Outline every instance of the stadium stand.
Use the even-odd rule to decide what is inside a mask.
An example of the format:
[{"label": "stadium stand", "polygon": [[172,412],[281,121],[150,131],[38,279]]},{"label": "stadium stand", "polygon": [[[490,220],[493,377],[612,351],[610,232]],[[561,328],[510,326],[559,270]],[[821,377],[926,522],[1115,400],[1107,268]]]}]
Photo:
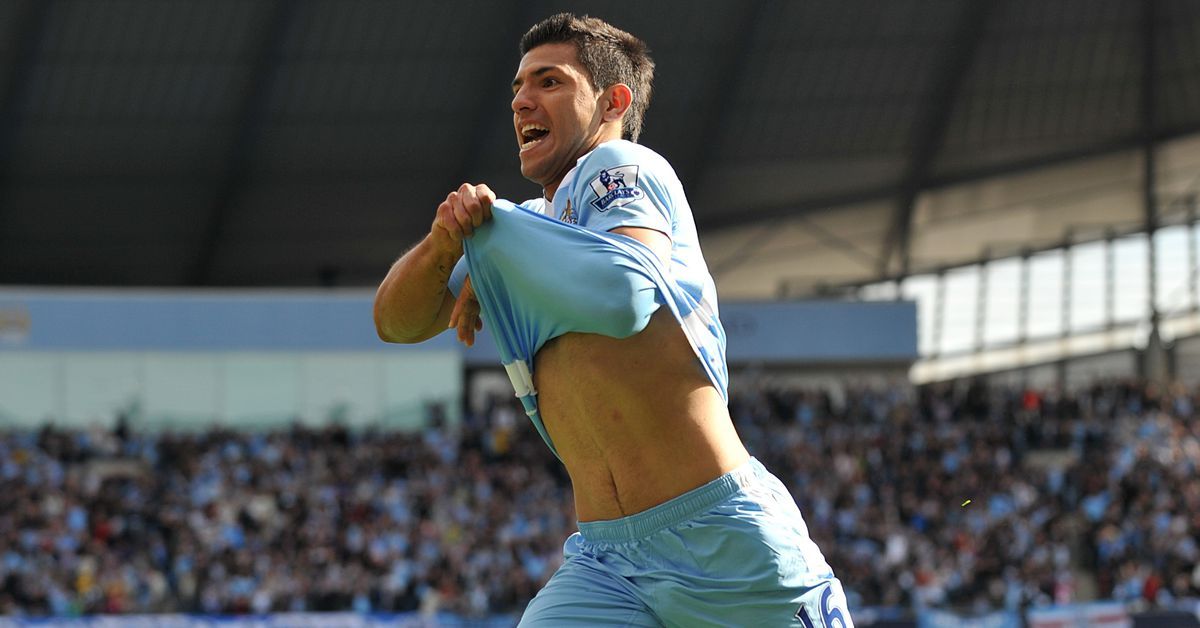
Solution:
[{"label": "stadium stand", "polygon": [[0,3],[0,628],[83,614],[72,626],[402,626],[413,615],[449,626],[508,626],[561,558],[560,543],[576,524],[564,474],[512,403],[507,382],[485,344],[461,351],[447,335],[407,351],[381,345],[369,325],[369,296],[395,257],[427,232],[433,208],[463,181],[486,182],[508,199],[539,194],[516,170],[508,110],[516,41],[534,20],[564,8],[599,15],[645,38],[659,65],[644,143],[669,159],[685,185],[719,295],[735,375],[730,408],[751,450],[791,486],[814,536],[849,589],[856,625],[997,626],[1200,626],[1200,216],[1200,3],[1191,0],[819,1],[716,0],[379,2],[375,0],[12,0]]},{"label": "stadium stand", "polygon": [[[137,433],[128,427],[5,432],[0,441],[0,610],[7,614],[195,612],[238,615],[274,611],[451,611],[471,618],[518,612],[558,564],[561,541],[575,526],[567,478],[509,400],[499,397],[460,424],[447,423],[434,405],[424,431],[407,433],[300,427],[268,432]],[[743,386],[730,405],[751,451],[788,483],[801,505],[813,535],[826,550],[859,607],[1018,609],[1100,596],[1150,610],[1200,595],[1200,558],[1195,537],[1200,509],[1200,424],[1193,415],[1200,389],[1119,380],[1100,381],[1076,391],[986,387],[977,383],[833,389],[782,389],[769,385]]]}]

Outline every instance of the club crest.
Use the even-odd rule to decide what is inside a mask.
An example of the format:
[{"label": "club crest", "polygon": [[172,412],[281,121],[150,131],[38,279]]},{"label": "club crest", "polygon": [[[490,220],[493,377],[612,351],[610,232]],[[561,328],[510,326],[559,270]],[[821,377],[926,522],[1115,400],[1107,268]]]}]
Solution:
[{"label": "club crest", "polygon": [[565,206],[559,217],[560,221],[572,224],[578,224],[578,218],[572,206],[570,198],[569,200],[568,198]]},{"label": "club crest", "polygon": [[590,182],[590,186],[596,195],[595,199],[590,202],[598,211],[603,212],[613,207],[618,207],[643,198],[645,194],[637,187],[638,165],[625,165],[612,168],[602,169],[597,177]]}]

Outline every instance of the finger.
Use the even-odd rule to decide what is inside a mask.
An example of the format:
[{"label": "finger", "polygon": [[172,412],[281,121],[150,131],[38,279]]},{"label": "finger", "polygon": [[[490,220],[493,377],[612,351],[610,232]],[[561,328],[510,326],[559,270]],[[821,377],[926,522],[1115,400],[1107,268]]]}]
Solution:
[{"label": "finger", "polygon": [[496,203],[496,192],[493,192],[491,188],[483,184],[475,185],[475,196],[479,196],[479,202],[483,205],[488,217],[491,217],[492,211],[492,205]]},{"label": "finger", "polygon": [[481,184],[476,187],[477,196],[480,200],[485,220],[492,218],[492,206],[497,198],[495,194],[486,184]]},{"label": "finger", "polygon": [[456,300],[452,310],[448,324],[448,328],[454,328],[458,327],[459,319],[463,312],[465,304],[467,300],[463,298],[465,293],[466,292],[461,292]]},{"label": "finger", "polygon": [[483,221],[483,209],[475,187],[464,183],[458,194],[462,200],[464,206],[471,218],[473,228],[481,225]]},{"label": "finger", "polygon": [[465,311],[458,319],[456,327],[456,337],[461,342],[467,343],[471,339],[472,333],[473,321],[469,311]]},{"label": "finger", "polygon": [[461,203],[461,198],[459,202],[454,204],[453,209],[453,214],[464,237],[472,235],[474,224],[469,212]]},{"label": "finger", "polygon": [[472,234],[472,223],[467,213],[465,213],[464,200],[464,196],[458,191],[454,191],[447,196],[448,214],[449,218],[454,222],[459,233],[464,237]]},{"label": "finger", "polygon": [[440,203],[434,223],[434,226],[441,229],[446,232],[453,242],[458,242],[462,240],[462,233],[457,221],[454,216],[452,204],[448,201]]},{"label": "finger", "polygon": [[466,324],[459,327],[459,337],[462,342],[468,346],[472,346],[474,341],[475,335],[474,325],[469,322]]},{"label": "finger", "polygon": [[475,334],[475,329],[478,318],[478,303],[471,301],[460,320],[458,327],[458,338],[469,346],[473,345]]},{"label": "finger", "polygon": [[477,318],[475,322],[475,331],[481,331],[483,328],[483,322],[481,318]]},{"label": "finger", "polygon": [[454,304],[448,324],[448,328],[457,328],[461,317],[473,308],[476,313],[478,312],[478,302],[475,297],[471,276],[468,274],[465,279]]}]

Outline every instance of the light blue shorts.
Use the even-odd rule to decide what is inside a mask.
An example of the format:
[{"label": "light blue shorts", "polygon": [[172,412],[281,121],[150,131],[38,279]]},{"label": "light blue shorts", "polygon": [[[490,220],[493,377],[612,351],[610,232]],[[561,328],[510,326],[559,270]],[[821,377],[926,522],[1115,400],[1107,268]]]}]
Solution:
[{"label": "light blue shorts", "polygon": [[523,627],[618,626],[721,626],[849,628],[853,626],[841,585],[811,538],[798,508],[783,484],[753,458],[748,463],[704,485],[646,511],[614,521],[580,522],[580,531],[566,539],[563,564],[529,604],[519,625]]}]

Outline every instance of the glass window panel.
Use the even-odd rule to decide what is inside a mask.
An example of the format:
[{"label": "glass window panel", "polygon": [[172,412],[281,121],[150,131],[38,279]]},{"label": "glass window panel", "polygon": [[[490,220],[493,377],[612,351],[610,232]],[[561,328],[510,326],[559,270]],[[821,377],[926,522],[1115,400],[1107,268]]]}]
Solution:
[{"label": "glass window panel", "polygon": [[1029,258],[1030,272],[1029,313],[1027,335],[1031,338],[1047,337],[1059,334],[1062,330],[1063,254],[1061,250],[1039,254]]},{"label": "glass window panel", "polygon": [[1007,258],[989,263],[985,268],[988,275],[987,285],[984,342],[990,345],[1012,342],[1016,340],[1018,329],[1018,312],[1020,297],[1021,258]]},{"label": "glass window panel", "polygon": [[917,305],[918,327],[918,342],[919,352],[923,355],[929,355],[933,353],[933,337],[934,313],[933,309],[936,301],[937,277],[933,275],[920,275],[904,279],[902,290],[904,298],[916,301]]},{"label": "glass window panel", "polygon": [[979,269],[976,265],[954,270],[945,274],[945,288],[943,310],[943,329],[941,337],[941,353],[961,352],[973,348],[975,344],[975,322],[977,313]]},{"label": "glass window panel", "polygon": [[1070,318],[1071,330],[1077,332],[1095,330],[1105,325],[1105,291],[1107,287],[1105,242],[1101,241],[1077,245],[1071,248],[1070,252],[1072,264],[1070,293],[1071,297],[1071,313]]},{"label": "glass window panel", "polygon": [[1166,315],[1187,311],[1191,305],[1191,292],[1189,288],[1188,245],[1189,227],[1181,225],[1162,228],[1156,232],[1154,238],[1156,257],[1156,303],[1160,311]]},{"label": "glass window panel", "polygon": [[897,298],[898,294],[897,286],[896,282],[889,281],[879,283],[869,284],[861,287],[859,291],[859,298],[863,300],[872,301],[876,301],[893,300]]},{"label": "glass window panel", "polygon": [[[1196,266],[1200,263],[1200,256],[1188,259],[1189,267],[1189,287],[1192,293],[1191,300],[1196,307],[1200,307],[1200,302],[1197,302],[1197,296],[1200,296],[1200,286],[1195,285],[1200,279],[1200,274],[1199,270]],[[1189,231],[1193,250],[1200,254],[1200,222],[1189,227]]]},{"label": "glass window panel", "polygon": [[1114,276],[1115,280],[1113,305],[1115,322],[1127,322],[1147,319],[1149,293],[1147,272],[1148,262],[1147,237],[1143,234],[1116,239],[1113,244]]}]

